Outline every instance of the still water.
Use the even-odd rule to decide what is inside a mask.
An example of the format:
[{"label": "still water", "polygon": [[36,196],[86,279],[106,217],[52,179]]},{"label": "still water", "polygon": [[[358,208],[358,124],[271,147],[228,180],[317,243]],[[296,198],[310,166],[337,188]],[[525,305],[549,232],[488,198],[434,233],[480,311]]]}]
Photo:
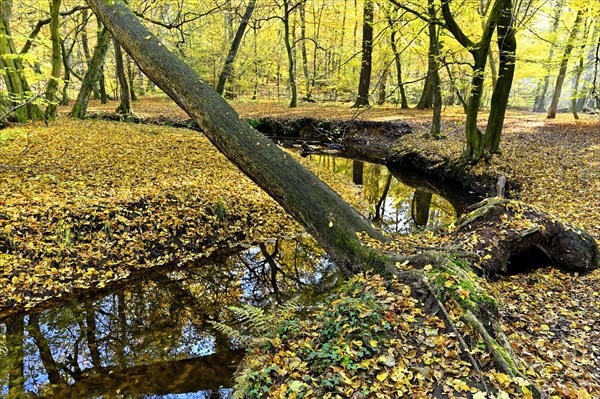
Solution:
[{"label": "still water", "polygon": [[[243,355],[243,349],[215,329],[212,321],[237,326],[228,307],[249,304],[265,307],[272,306],[299,294],[306,303],[331,290],[341,279],[334,265],[311,238],[301,238],[294,240],[277,240],[256,246],[231,257],[182,269],[149,273],[115,285],[109,294],[99,294],[92,291],[53,308],[36,313],[20,315],[0,323],[0,398],[231,398],[231,377]],[[370,218],[388,232],[404,234],[437,227],[454,220],[459,202],[445,199],[424,184],[405,185],[401,174],[389,172],[385,166],[326,155],[311,155],[315,162],[346,176],[361,187],[361,194],[368,205]],[[244,333],[244,325],[237,325],[240,332]]]},{"label": "still water", "polygon": [[[231,377],[243,355],[243,349],[216,329],[211,321],[237,326],[228,307],[246,303],[265,307],[284,302],[292,296],[299,296],[306,301],[330,290],[340,279],[335,266],[311,239],[272,242],[255,247],[225,259],[188,268],[147,275],[134,281],[122,283],[109,294],[100,296],[91,292],[62,305],[39,313],[17,316],[0,325],[0,397],[13,399],[36,398],[231,398]],[[245,334],[247,326],[238,325],[238,332]]]},{"label": "still water", "polygon": [[362,198],[368,205],[369,218],[389,233],[406,234],[439,227],[442,225],[451,223],[456,217],[457,213],[456,205],[438,194],[433,187],[427,187],[423,184],[416,188],[401,182],[402,178],[400,172],[393,173],[386,166],[369,162],[330,155],[321,155],[313,154],[309,157],[333,172],[347,176],[355,184],[362,188]]}]

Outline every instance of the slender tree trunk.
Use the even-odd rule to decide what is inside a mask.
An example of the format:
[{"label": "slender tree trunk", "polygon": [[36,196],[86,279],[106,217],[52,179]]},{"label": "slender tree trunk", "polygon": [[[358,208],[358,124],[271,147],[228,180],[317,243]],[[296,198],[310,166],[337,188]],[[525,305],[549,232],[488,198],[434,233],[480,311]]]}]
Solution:
[{"label": "slender tree trunk", "polygon": [[134,78],[135,76],[133,68],[129,59],[127,59],[126,67],[129,86],[129,91],[130,97],[132,102],[136,102],[138,100],[134,87]]},{"label": "slender tree trunk", "polygon": [[428,0],[428,9],[429,21],[428,25],[429,37],[429,55],[428,66],[431,82],[431,88],[433,96],[432,101],[433,113],[430,134],[433,138],[437,139],[441,138],[441,116],[442,108],[441,87],[439,73],[439,60],[441,56],[439,46],[438,33],[436,28],[437,16],[433,0]]},{"label": "slender tree trunk", "polygon": [[372,66],[373,31],[374,9],[373,0],[365,0],[363,14],[363,25],[362,48],[362,58],[360,75],[358,89],[358,95],[354,107],[361,107],[369,105],[369,92],[371,76]]},{"label": "slender tree trunk", "polygon": [[66,105],[70,102],[69,90],[71,75],[71,67],[69,64],[70,53],[67,50],[64,41],[61,41],[61,47],[62,61],[64,69],[64,83],[62,91],[62,95],[60,103],[62,105]]},{"label": "slender tree trunk", "polygon": [[120,103],[116,110],[116,114],[127,114],[131,113],[131,109],[130,92],[129,85],[126,76],[125,72],[123,56],[122,52],[121,47],[115,39],[113,44],[115,52],[115,69],[120,88]]},{"label": "slender tree trunk", "polygon": [[310,75],[309,76],[308,59],[306,41],[306,0],[301,0],[299,7],[300,20],[301,38],[301,48],[302,62],[303,74],[305,79],[306,95],[306,100],[311,100],[312,95]]},{"label": "slender tree trunk", "polygon": [[369,222],[313,174],[276,146],[267,138],[252,128],[205,82],[173,53],[167,50],[149,30],[142,25],[121,0],[116,0],[110,4],[102,0],[87,0],[89,4],[113,35],[134,59],[143,72],[161,88],[197,122],[208,139],[230,160],[277,201],[288,212],[302,224],[328,252],[344,272],[351,274],[366,267],[381,270],[387,260],[376,251],[367,248],[358,240],[356,233],[362,231],[378,239],[386,240]]},{"label": "slender tree trunk", "polygon": [[504,0],[504,5],[498,20],[497,31],[499,54],[499,73],[492,97],[491,102],[491,107],[484,138],[485,146],[485,150],[491,153],[498,153],[500,140],[505,114],[512,85],[515,69],[517,44],[514,26],[514,16],[512,12],[512,0]]},{"label": "slender tree trunk", "polygon": [[396,69],[397,81],[398,89],[400,93],[401,103],[401,109],[408,109],[408,104],[404,86],[403,83],[402,72],[401,59],[400,54],[397,47],[396,40],[397,31],[394,26],[391,16],[388,15],[388,24],[391,30],[391,34],[390,41],[392,51],[394,58]]},{"label": "slender tree trunk", "polygon": [[569,59],[574,46],[575,40],[579,32],[580,26],[583,19],[583,11],[579,9],[564,50],[563,56],[561,58],[561,62],[558,75],[556,81],[552,100],[548,111],[547,118],[551,119],[555,118],[557,112],[563,86],[566,75]]},{"label": "slender tree trunk", "polygon": [[[83,28],[81,34],[81,41],[84,54],[86,61],[87,66],[89,67],[92,61],[92,56],[90,51],[87,30],[87,22]],[[98,82],[94,82],[93,91],[94,100],[100,100],[100,92]],[[88,20],[88,10],[84,9],[81,14],[82,22],[83,23]]]},{"label": "slender tree trunk", "polygon": [[297,90],[295,70],[295,59],[293,49],[290,38],[291,33],[290,30],[290,17],[291,13],[289,0],[284,0],[283,4],[284,8],[283,25],[284,23],[284,42],[288,59],[288,75],[290,91],[290,102],[289,107],[293,108],[297,107]]},{"label": "slender tree trunk", "polygon": [[90,62],[76,101],[70,113],[70,116],[76,118],[84,119],[86,113],[90,95],[101,72],[101,68],[110,42],[110,34],[104,27],[99,35],[93,56]]},{"label": "slender tree trunk", "polygon": [[216,91],[221,95],[223,95],[225,89],[225,85],[229,76],[246,29],[255,8],[256,0],[250,0],[247,5],[243,16],[234,38],[227,56],[217,84]]},{"label": "slender tree trunk", "polygon": [[[546,62],[546,68],[545,66],[546,73],[542,82],[539,83],[538,94],[535,99],[534,103],[533,112],[543,112],[547,109],[545,107],[547,91],[550,83],[550,66],[554,58],[554,54],[556,46],[555,45],[551,45]],[[560,20],[560,16],[563,10],[565,0],[560,0],[555,7],[555,12],[551,32],[553,35],[558,29]]]},{"label": "slender tree trunk", "polygon": [[50,26],[50,31],[52,47],[52,54],[51,58],[52,70],[51,76],[48,82],[45,95],[46,100],[48,103],[45,112],[45,116],[47,120],[54,120],[57,115],[57,105],[56,94],[58,89],[62,65],[59,26],[59,15],[61,0],[52,0],[50,8],[51,19]]},{"label": "slender tree trunk", "polygon": [[379,84],[379,90],[377,102],[377,105],[384,105],[387,95],[387,84],[388,72],[388,68],[386,67],[382,73],[382,75]]}]

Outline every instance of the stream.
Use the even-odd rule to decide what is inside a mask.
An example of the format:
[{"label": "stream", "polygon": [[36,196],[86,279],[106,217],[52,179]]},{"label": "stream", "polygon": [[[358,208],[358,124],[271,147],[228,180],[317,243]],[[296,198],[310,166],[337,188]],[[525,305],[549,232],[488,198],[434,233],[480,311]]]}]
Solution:
[{"label": "stream", "polygon": [[[278,239],[258,245],[225,259],[219,259],[190,268],[148,273],[143,279],[118,285],[111,293],[101,295],[93,292],[41,312],[18,315],[0,325],[0,397],[13,399],[30,398],[232,398],[231,377],[243,355],[243,348],[221,333],[212,322],[236,326],[242,334],[245,327],[237,323],[228,307],[246,304],[265,307],[299,297],[301,303],[309,304],[329,292],[342,279],[335,266],[310,237],[291,240]],[[427,182],[414,182],[415,178],[400,171],[392,172],[382,165],[325,154],[310,154],[313,160],[335,172],[346,176],[361,188],[361,194],[368,205],[369,217],[383,229],[392,233],[406,234],[439,227],[452,221],[469,200],[439,194],[448,193]]]}]

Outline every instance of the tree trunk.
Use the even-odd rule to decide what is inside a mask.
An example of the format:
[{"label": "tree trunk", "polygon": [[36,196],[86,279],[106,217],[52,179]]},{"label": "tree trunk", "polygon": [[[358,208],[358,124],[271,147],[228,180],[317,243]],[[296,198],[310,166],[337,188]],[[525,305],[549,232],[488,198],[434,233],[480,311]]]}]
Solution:
[{"label": "tree trunk", "polygon": [[126,65],[127,76],[129,85],[129,91],[130,97],[132,102],[136,102],[138,100],[134,87],[134,79],[135,75],[134,72],[134,68],[132,67],[131,62],[128,57]]},{"label": "tree trunk", "polygon": [[86,113],[90,95],[100,75],[103,62],[110,43],[110,34],[104,27],[99,35],[93,56],[90,62],[76,101],[70,113],[70,116],[76,118],[84,119]]},{"label": "tree trunk", "polygon": [[373,30],[374,9],[373,0],[365,0],[363,14],[363,25],[362,48],[362,58],[360,75],[358,89],[358,95],[354,107],[363,107],[369,105],[369,93],[372,65]]},{"label": "tree trunk", "polygon": [[114,39],[115,63],[115,70],[119,84],[120,88],[120,103],[115,112],[118,114],[126,115],[131,113],[131,106],[129,85],[127,79],[125,72],[123,56],[122,52],[121,47],[116,39]]},{"label": "tree trunk", "polygon": [[51,76],[48,82],[45,95],[46,100],[48,103],[45,112],[45,116],[47,120],[54,120],[57,115],[57,104],[56,95],[58,88],[60,77],[62,63],[61,54],[61,42],[59,30],[59,15],[61,0],[52,0],[50,8],[51,19],[50,26],[50,31],[52,47],[52,54],[51,58],[52,70]]},{"label": "tree trunk", "polygon": [[429,21],[428,25],[429,47],[428,68],[432,94],[432,105],[433,109],[432,124],[430,131],[430,135],[434,138],[437,139],[441,138],[441,121],[442,103],[439,70],[440,51],[439,46],[438,33],[436,27],[437,17],[434,2],[433,0],[428,0],[428,9]]},{"label": "tree trunk", "polygon": [[449,4],[450,0],[442,0],[442,13],[447,28],[450,32],[462,46],[470,52],[474,60],[473,73],[470,94],[467,106],[465,125],[466,145],[464,154],[464,158],[470,162],[477,162],[484,156],[484,144],[483,135],[480,131],[477,125],[477,118],[480,106],[483,89],[485,68],[491,41],[500,13],[504,8],[504,4],[506,0],[495,0],[491,7],[488,19],[485,23],[482,36],[478,42],[474,42],[468,38],[458,25],[451,12]]},{"label": "tree trunk", "polygon": [[487,125],[484,137],[485,146],[485,150],[491,153],[497,153],[499,150],[499,146],[502,129],[515,69],[517,42],[514,27],[514,16],[512,12],[512,0],[505,0],[503,9],[500,12],[500,16],[498,20],[497,31],[498,45],[500,57],[499,66],[499,73],[491,100],[491,107]]},{"label": "tree trunk", "polygon": [[[395,276],[415,288],[411,291],[432,311],[439,310],[441,316],[450,326],[454,325],[443,304],[442,295],[451,295],[452,291],[444,291],[443,285],[433,286],[439,278],[430,274],[441,270],[456,276],[465,276],[474,285],[478,284],[459,263],[466,262],[477,254],[467,255],[459,262],[453,261],[456,251],[448,251],[450,255],[434,251],[428,251],[409,257],[381,253],[362,244],[355,234],[363,232],[378,240],[386,239],[370,223],[326,185],[238,116],[234,110],[189,67],[182,62],[139,22],[122,1],[86,0],[91,7],[145,73],[196,121],[206,136],[226,157],[262,188],[305,228],[329,254],[341,270],[348,275],[369,270]],[[514,217],[526,217],[532,221],[525,230],[512,228],[510,236],[518,242],[519,237],[535,239],[532,235],[540,231],[539,241],[531,241],[555,252],[558,265],[576,267],[583,271],[598,267],[598,251],[595,241],[583,232],[562,225],[546,215],[539,216],[529,208],[512,212]],[[484,301],[476,303],[464,303],[464,321],[484,337],[487,347],[502,372],[523,378],[530,390],[539,395],[540,390],[526,380],[526,367],[518,360],[498,322],[493,301]],[[499,228],[497,234],[506,229],[503,215],[519,207],[518,203],[508,201],[500,204],[504,210],[490,204],[471,214],[457,225],[457,243],[473,242],[468,233],[462,235],[462,229],[470,229],[479,217],[493,215]],[[466,355],[475,348],[459,336]],[[478,295],[487,295],[481,287],[475,287]],[[480,226],[487,226],[492,220],[487,220]],[[539,219],[541,223],[538,229],[534,228]],[[500,209],[496,214],[491,209]],[[484,256],[481,261],[490,261]],[[488,322],[485,327],[481,320]]]},{"label": "tree trunk", "polygon": [[388,68],[386,67],[382,73],[379,84],[379,90],[378,94],[377,105],[384,105],[387,95],[387,86]]},{"label": "tree trunk", "polygon": [[[538,90],[538,94],[535,99],[534,103],[533,112],[545,112],[546,94],[549,86],[550,80],[550,65],[554,58],[554,54],[556,46],[555,45],[551,45],[546,62],[546,68],[545,66],[546,74],[544,77],[543,82],[540,82]],[[560,0],[557,4],[555,8],[555,13],[553,19],[553,23],[551,33],[554,34],[558,29],[560,21],[560,16],[563,10],[565,0]]]},{"label": "tree trunk", "polygon": [[583,20],[583,10],[578,10],[576,18],[565,47],[563,55],[561,58],[561,62],[558,75],[556,81],[552,100],[548,111],[547,118],[552,119],[556,117],[557,110],[561,95],[562,88],[566,75],[569,59],[574,46],[575,40],[579,32],[580,25]]},{"label": "tree trunk", "polygon": [[401,101],[400,101],[402,109],[408,109],[408,104],[406,95],[403,83],[402,72],[401,59],[400,54],[397,47],[396,40],[397,31],[394,26],[391,16],[387,16],[389,26],[391,30],[390,44],[394,58],[395,65],[396,67],[397,83],[400,94]]},{"label": "tree trunk", "polygon": [[[0,0],[0,70],[3,75],[11,101],[11,105],[16,106],[28,100],[32,95],[24,73],[24,69],[20,58],[17,54],[12,37],[9,23],[12,10],[12,0]],[[38,121],[44,119],[44,115],[37,104],[30,102],[27,105],[16,108],[14,112],[16,123],[25,123],[29,121]]]},{"label": "tree trunk", "polygon": [[70,52],[67,51],[64,41],[61,41],[61,47],[62,61],[64,69],[64,82],[60,104],[63,105],[68,105],[69,101],[70,101],[69,90],[71,75],[71,67],[69,64]]},{"label": "tree trunk", "polygon": [[243,16],[234,38],[227,56],[222,70],[220,74],[216,90],[221,95],[223,95],[225,89],[225,85],[229,76],[239,48],[249,21],[253,13],[256,4],[256,0],[250,0],[247,5]]},{"label": "tree trunk", "polygon": [[356,236],[356,232],[365,231],[373,237],[385,240],[381,233],[374,229],[370,222],[345,202],[332,190],[290,156],[282,151],[268,139],[248,125],[220,96],[189,67],[180,61],[176,55],[168,51],[153,34],[149,32],[125,6],[121,0],[116,0],[112,6],[101,0],[88,0],[89,5],[136,62],[143,72],[162,89],[194,119],[211,142],[230,160],[277,201],[281,206],[301,223],[337,262],[340,268],[349,274],[365,269],[365,265],[381,269],[385,261],[378,253],[363,246]]},{"label": "tree trunk", "polygon": [[283,18],[284,28],[284,42],[288,59],[288,75],[290,91],[290,102],[289,107],[293,108],[297,107],[297,89],[295,71],[295,63],[293,49],[290,39],[290,18],[291,12],[290,7],[289,0],[284,0],[283,4],[284,8],[284,14]]}]

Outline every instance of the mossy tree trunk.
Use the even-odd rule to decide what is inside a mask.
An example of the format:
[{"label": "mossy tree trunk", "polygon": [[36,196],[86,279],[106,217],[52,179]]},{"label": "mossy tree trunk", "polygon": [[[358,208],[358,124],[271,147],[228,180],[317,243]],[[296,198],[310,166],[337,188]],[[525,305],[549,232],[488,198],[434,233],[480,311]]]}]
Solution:
[{"label": "mossy tree trunk", "polygon": [[450,8],[450,0],[442,0],[442,14],[448,30],[462,46],[470,52],[474,60],[470,94],[468,101],[466,114],[465,127],[466,145],[464,155],[465,159],[470,162],[478,162],[484,155],[484,137],[477,125],[477,118],[479,111],[483,89],[485,69],[491,41],[494,31],[498,22],[500,11],[504,9],[505,0],[495,0],[490,8],[487,19],[484,24],[483,32],[479,41],[475,42],[466,35],[457,23]]},{"label": "mossy tree trunk", "polygon": [[[27,101],[32,95],[30,88],[25,77],[23,64],[18,56],[11,34],[10,25],[10,19],[12,11],[12,0],[0,0],[0,55],[0,69],[5,81],[9,96],[9,100],[13,106],[17,106]],[[29,121],[38,121],[44,119],[44,115],[37,104],[29,101],[26,105],[15,108],[14,115],[16,123],[25,123]]]},{"label": "mossy tree trunk", "polygon": [[505,0],[498,21],[497,29],[498,45],[500,55],[499,68],[499,72],[492,96],[490,113],[488,118],[488,122],[484,136],[485,151],[492,153],[498,153],[500,141],[507,106],[515,70],[517,44],[514,26],[514,20],[512,0]]},{"label": "mossy tree trunk", "polygon": [[59,15],[61,0],[52,0],[50,7],[51,20],[50,24],[51,46],[52,50],[51,61],[52,69],[51,76],[47,84],[45,96],[47,102],[47,106],[45,112],[45,116],[47,120],[54,120],[57,115],[57,101],[56,94],[58,90],[62,65],[61,52],[61,40],[59,30],[60,21],[59,20],[60,16]]},{"label": "mossy tree trunk", "polygon": [[98,36],[98,40],[92,58],[90,62],[76,101],[70,113],[70,116],[76,118],[84,119],[86,113],[90,95],[92,92],[101,73],[101,67],[104,62],[104,58],[110,43],[110,34],[106,28],[103,28]]},{"label": "mossy tree trunk", "polygon": [[[87,0],[91,8],[134,59],[143,71],[197,122],[208,139],[233,163],[262,188],[308,231],[336,262],[337,266],[347,275],[371,270],[397,276],[401,281],[414,287],[414,293],[440,309],[446,320],[452,325],[452,321],[445,312],[440,296],[449,294],[442,285],[435,286],[428,270],[434,265],[436,270],[473,280],[455,259],[456,253],[452,248],[441,251],[429,251],[409,257],[384,253],[370,248],[357,238],[357,232],[364,232],[379,241],[387,240],[370,223],[326,185],[238,116],[236,112],[205,82],[190,68],[169,51],[138,21],[121,0],[116,0],[110,4],[102,0]],[[598,250],[594,241],[580,231],[563,226],[554,219],[537,213],[529,208],[520,210],[513,202],[492,202],[481,207],[459,224],[456,230],[456,243],[453,248],[463,246],[463,252],[468,252],[469,235],[474,233],[471,228],[479,217],[495,216],[503,229],[510,232],[501,224],[506,221],[502,215],[516,207],[515,220],[526,218],[532,222],[513,229],[514,233],[506,236],[519,243],[519,237],[532,240],[527,244],[539,244],[546,248],[578,248],[566,254],[558,253],[556,260],[566,265],[582,265],[581,259],[587,259],[587,269],[598,267]],[[483,303],[465,303],[464,320],[483,336],[500,369],[514,376],[524,376],[524,370],[511,348],[496,318],[498,313],[493,301]],[[471,254],[466,254],[462,263],[478,265]],[[490,220],[484,220],[481,226],[489,226]],[[510,240],[506,239],[506,247],[510,249]],[[536,223],[541,226],[537,229],[533,228]],[[488,295],[478,291],[479,296]],[[500,208],[500,213],[491,211]]]}]

